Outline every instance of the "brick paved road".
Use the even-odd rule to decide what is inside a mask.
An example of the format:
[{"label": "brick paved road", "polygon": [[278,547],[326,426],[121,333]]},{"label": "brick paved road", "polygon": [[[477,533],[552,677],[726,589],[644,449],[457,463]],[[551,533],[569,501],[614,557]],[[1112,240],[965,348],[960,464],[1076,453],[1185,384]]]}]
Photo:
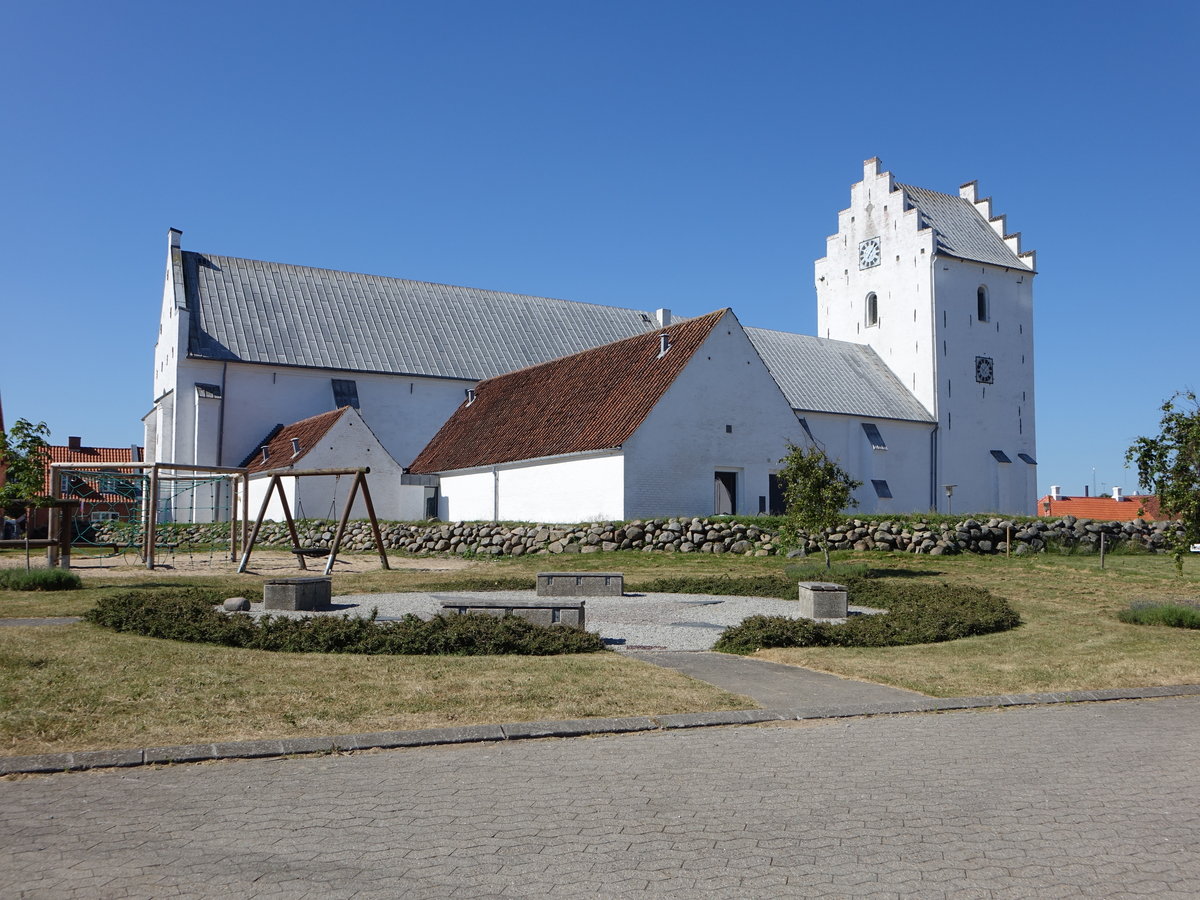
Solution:
[{"label": "brick paved road", "polygon": [[570,897],[665,896],[770,897],[812,896],[1019,897],[1162,895],[1200,896],[1200,699],[1188,698],[831,721],[807,725],[732,728],[421,749],[337,757],[250,761],[38,777],[0,783],[0,889],[2,896],[288,896]]}]

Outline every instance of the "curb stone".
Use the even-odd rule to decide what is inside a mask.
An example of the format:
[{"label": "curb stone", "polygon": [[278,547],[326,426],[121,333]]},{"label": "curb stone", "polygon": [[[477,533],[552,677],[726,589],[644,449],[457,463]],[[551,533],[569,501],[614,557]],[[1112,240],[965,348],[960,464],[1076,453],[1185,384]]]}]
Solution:
[{"label": "curb stone", "polygon": [[22,756],[0,757],[0,776],[15,774],[47,774],[95,769],[230,759],[268,758],[294,755],[544,738],[555,738],[795,721],[1071,703],[1153,699],[1200,695],[1200,684],[1141,688],[1086,690],[960,698],[915,698],[911,700],[827,707],[720,711],[666,715],[481,725],[334,736],[225,742],[125,750],[101,750]]}]

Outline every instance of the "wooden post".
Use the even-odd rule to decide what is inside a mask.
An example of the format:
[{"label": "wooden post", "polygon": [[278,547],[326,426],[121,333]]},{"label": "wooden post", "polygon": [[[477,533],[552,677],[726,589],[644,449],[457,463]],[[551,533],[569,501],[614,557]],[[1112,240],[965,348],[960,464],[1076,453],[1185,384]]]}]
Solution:
[{"label": "wooden post", "polygon": [[342,515],[337,528],[324,571],[325,576],[330,574],[347,524],[360,482],[363,478],[363,474],[360,470],[355,475]]},{"label": "wooden post", "polygon": [[1011,557],[1012,531],[1011,525],[1006,528],[1006,557]]},{"label": "wooden post", "polygon": [[59,551],[59,568],[69,569],[71,562],[71,542],[74,511],[79,505],[78,501],[57,501],[54,508],[58,513],[57,522],[59,531],[58,535]]},{"label": "wooden post", "polygon": [[253,548],[255,544],[273,492],[279,479],[279,475],[273,475],[268,485],[261,509],[257,517],[252,531],[249,538],[245,543],[241,561],[237,569],[237,573],[244,573],[246,569]]},{"label": "wooden post", "polygon": [[147,525],[144,543],[144,556],[146,567],[153,570],[155,566],[155,551],[157,520],[157,506],[159,482],[159,466],[157,462],[151,469],[150,479]]},{"label": "wooden post", "polygon": [[237,482],[236,478],[229,478],[226,480],[230,493],[230,532],[229,537],[230,543],[229,560],[233,561],[237,559],[237,551],[238,547],[237,540],[238,533],[237,516],[236,514],[238,497]]},{"label": "wooden post", "polygon": [[1101,531],[1100,538],[1100,566],[1103,570],[1105,567],[1106,539],[1105,533]]},{"label": "wooden post", "polygon": [[249,475],[245,473],[241,474],[242,488],[242,507],[241,544],[243,549],[248,548],[249,520]]},{"label": "wooden post", "polygon": [[[280,500],[288,527],[293,549],[298,551],[302,549],[290,507],[286,498],[286,494],[280,475],[275,475],[272,483],[278,485]],[[303,553],[295,553],[301,570],[307,570],[305,558]],[[299,490],[297,481],[297,490]]]},{"label": "wooden post", "polygon": [[390,567],[376,515],[366,479],[365,474],[360,474],[364,499],[374,539],[379,552],[382,568],[390,571]]}]

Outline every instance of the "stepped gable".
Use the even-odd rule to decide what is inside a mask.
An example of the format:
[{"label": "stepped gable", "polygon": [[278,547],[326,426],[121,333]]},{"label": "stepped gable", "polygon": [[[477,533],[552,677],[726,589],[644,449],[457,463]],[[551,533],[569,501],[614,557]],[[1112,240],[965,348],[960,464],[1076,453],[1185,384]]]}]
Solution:
[{"label": "stepped gable", "polygon": [[[350,407],[344,406],[337,409],[301,420],[289,425],[276,425],[240,465],[252,473],[265,471],[294,465],[316,445]],[[297,441],[300,450],[294,451],[293,438]],[[263,447],[268,449],[264,460]]]},{"label": "stepped gable", "polygon": [[[412,473],[431,473],[620,447],[636,430],[714,328],[730,311],[726,309],[627,339],[480,382],[473,393],[439,431],[409,467]],[[660,358],[661,336],[666,335],[671,348]]]},{"label": "stepped gable", "polygon": [[188,353],[189,357],[364,372],[479,380],[639,334],[655,327],[652,315],[646,311],[409,280],[182,251],[181,260],[184,294],[191,319]]}]

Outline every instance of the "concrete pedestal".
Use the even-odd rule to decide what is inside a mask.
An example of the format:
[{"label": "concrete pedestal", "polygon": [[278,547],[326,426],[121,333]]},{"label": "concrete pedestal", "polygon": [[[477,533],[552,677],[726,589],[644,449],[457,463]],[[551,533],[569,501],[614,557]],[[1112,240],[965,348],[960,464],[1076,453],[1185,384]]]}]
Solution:
[{"label": "concrete pedestal", "polygon": [[264,609],[287,610],[293,611],[304,610],[313,610],[329,606],[331,602],[331,577],[299,577],[295,578],[267,580],[264,584]]},{"label": "concrete pedestal", "polygon": [[537,583],[536,594],[540,597],[574,597],[623,596],[623,573],[583,572],[537,572]]},{"label": "concrete pedestal", "polygon": [[848,593],[845,586],[831,583],[817,582],[800,582],[798,586],[798,596],[801,616],[812,619],[845,619],[848,615]]}]

